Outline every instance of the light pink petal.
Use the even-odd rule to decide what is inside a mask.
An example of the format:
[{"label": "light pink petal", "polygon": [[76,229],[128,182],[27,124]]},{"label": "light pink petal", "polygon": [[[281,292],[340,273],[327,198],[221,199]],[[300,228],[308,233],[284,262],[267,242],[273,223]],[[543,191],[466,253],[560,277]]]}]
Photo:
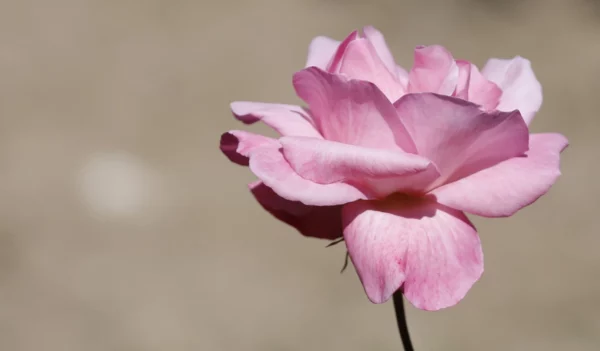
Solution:
[{"label": "light pink petal", "polygon": [[340,42],[331,38],[323,36],[319,36],[312,40],[309,46],[309,51],[307,60],[306,67],[314,66],[325,70],[332,59],[338,48]]},{"label": "light pink petal", "polygon": [[425,92],[431,92],[446,95],[451,95],[456,89],[459,71],[454,59],[448,50],[441,46],[435,45],[430,46],[420,46],[415,49],[413,67],[409,74],[408,92],[414,93]]},{"label": "light pink petal", "polygon": [[499,104],[497,108],[502,111],[509,111],[518,109],[528,125],[531,122],[535,114],[541,106],[542,102],[542,88],[533,71],[529,60],[517,56],[512,59],[490,59],[486,64],[482,71],[483,76],[495,83],[502,89],[502,96]]},{"label": "light pink petal", "polygon": [[278,195],[271,189],[259,181],[249,184],[250,190],[262,207],[278,219],[289,225],[294,227],[304,236],[333,240],[342,236],[341,206],[309,206],[298,202],[286,200]]},{"label": "light pink petal", "polygon": [[400,84],[404,87],[404,91],[408,91],[409,75],[409,73],[402,67],[396,64],[396,68],[395,73]]},{"label": "light pink petal", "polygon": [[456,88],[454,96],[464,100],[468,100],[469,95],[468,93],[471,76],[471,65],[469,62],[461,60],[455,60],[459,71]]},{"label": "light pink petal", "polygon": [[303,178],[322,184],[345,182],[353,185],[373,198],[381,198],[398,191],[407,192],[417,192],[423,189],[417,187],[426,185],[439,175],[433,164],[428,160],[422,157],[397,150],[373,149],[325,140],[299,137],[285,137],[280,139],[283,155],[295,171]]},{"label": "light pink petal", "polygon": [[231,103],[231,109],[235,117],[246,124],[250,124],[261,121],[271,127],[282,135],[303,136],[321,138],[321,136],[312,123],[312,119],[308,113],[301,107],[292,105],[251,102],[239,101]]},{"label": "light pink petal", "polygon": [[456,180],[513,157],[521,155],[528,149],[528,129],[518,111],[508,112],[495,111],[487,113],[480,110],[478,106],[460,99],[428,93],[405,95],[395,103],[398,113],[414,141],[419,154],[432,161],[441,173],[441,177],[431,184],[430,189],[448,182]]},{"label": "light pink petal", "polygon": [[426,310],[437,310],[451,306],[459,302],[483,273],[483,256],[479,239],[475,229],[462,212],[447,208],[425,199],[398,197],[382,201],[360,201],[345,205],[342,210],[342,218],[344,229],[344,236],[348,251],[369,299],[375,303],[383,303],[387,300],[401,287],[404,295],[415,307]]},{"label": "light pink petal", "polygon": [[367,81],[349,80],[338,75],[330,74],[313,67],[302,70],[294,75],[293,83],[297,93],[309,106],[314,118],[315,122],[325,139],[350,144],[372,148],[389,149],[401,149],[412,154],[415,150],[414,144],[398,116],[392,104],[374,84]]},{"label": "light pink petal", "polygon": [[352,42],[358,38],[358,31],[354,31],[348,35],[339,45],[334,55],[329,63],[327,67],[328,68],[323,70],[330,73],[338,73],[342,59],[348,45]]},{"label": "light pink petal", "polygon": [[395,74],[387,68],[385,64],[379,56],[377,51],[371,42],[367,39],[355,39],[348,44],[340,62],[338,73],[343,74],[348,78],[368,81],[374,83],[387,97],[391,102],[396,101],[399,97],[405,93],[405,89],[400,83]]},{"label": "light pink petal", "polygon": [[459,76],[455,96],[474,103],[481,106],[485,110],[490,111],[496,108],[502,93],[501,89],[494,83],[483,77],[475,65],[467,61],[457,60],[456,62],[459,68]]},{"label": "light pink petal", "polygon": [[352,185],[343,183],[319,184],[303,178],[296,173],[285,159],[280,150],[280,145],[276,147],[270,146],[254,150],[250,155],[249,167],[256,176],[267,186],[280,196],[291,201],[297,201],[307,205],[324,206],[331,206],[343,204],[368,197]]},{"label": "light pink petal", "polygon": [[386,42],[382,33],[372,26],[367,26],[362,29],[365,36],[372,44],[376,50],[378,55],[389,71],[393,73],[402,87],[402,91],[405,92],[408,84],[408,72],[400,66],[396,64],[393,56]]},{"label": "light pink petal", "polygon": [[[483,76],[475,65],[471,64],[471,69],[469,89],[469,96],[468,100],[483,107],[484,109],[489,111],[495,109],[498,105],[503,91],[494,83],[488,80]],[[510,109],[505,111],[511,111]]]},{"label": "light pink petal", "polygon": [[378,30],[372,26],[364,26],[363,31],[364,35],[373,46],[376,50],[377,54],[386,67],[390,72],[395,72],[396,68],[396,64],[393,56],[388,46],[382,33]]},{"label": "light pink petal", "polygon": [[510,216],[522,208],[532,203],[547,192],[554,183],[560,174],[559,165],[561,151],[569,144],[566,138],[559,134],[532,134],[530,138],[529,149],[526,156],[512,158],[459,180],[436,189],[432,192],[439,202],[454,208],[482,216],[491,217],[501,217]]},{"label": "light pink petal", "polygon": [[277,147],[279,144],[277,140],[260,135],[244,131],[233,130],[226,133],[222,134],[220,142],[220,149],[231,161],[240,165],[247,166],[249,163],[249,156],[253,149],[268,146]]}]

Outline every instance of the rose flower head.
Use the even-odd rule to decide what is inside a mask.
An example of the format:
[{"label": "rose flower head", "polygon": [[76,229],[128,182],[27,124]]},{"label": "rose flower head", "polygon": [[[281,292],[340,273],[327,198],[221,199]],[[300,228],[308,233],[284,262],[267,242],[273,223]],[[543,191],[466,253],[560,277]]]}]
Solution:
[{"label": "rose flower head", "polygon": [[354,31],[342,43],[326,37],[316,37],[310,45],[307,67],[293,75],[293,87],[307,107],[271,103],[235,102],[230,105],[236,118],[247,124],[261,121],[280,133],[280,138],[271,138],[235,129],[222,135],[220,148],[231,161],[248,167],[259,179],[248,187],[265,210],[306,236],[332,240],[342,237],[368,297],[374,303],[386,302],[399,288],[414,306],[427,310],[438,310],[458,303],[483,273],[483,255],[478,233],[464,212],[486,217],[507,217],[535,201],[549,190],[558,177],[560,153],[569,143],[561,134],[530,134],[528,125],[541,105],[541,88],[526,58],[490,59],[481,71],[471,62],[456,59],[442,46],[419,46],[415,50],[413,67],[408,71],[396,64],[382,34],[373,27],[365,27],[361,33]]}]

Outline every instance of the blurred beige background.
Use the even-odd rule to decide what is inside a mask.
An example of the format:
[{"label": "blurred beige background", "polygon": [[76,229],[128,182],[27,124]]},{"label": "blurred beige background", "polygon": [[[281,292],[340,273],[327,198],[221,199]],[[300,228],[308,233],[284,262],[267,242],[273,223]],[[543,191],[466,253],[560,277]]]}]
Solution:
[{"label": "blurred beige background", "polygon": [[0,0],[0,351],[254,350],[258,351],[355,350],[401,350],[391,305],[371,305],[365,296],[353,269],[339,275],[345,252],[342,246],[325,249],[325,242],[305,239],[261,210],[246,190],[246,183],[254,179],[248,170],[230,163],[218,152],[218,139],[225,130],[243,127],[231,117],[227,104],[234,99],[296,103],[290,74],[303,67],[310,38],[322,34],[342,39],[351,30],[371,23],[383,31],[398,61],[410,67],[414,45],[441,43],[458,56],[483,64],[488,57],[529,57],[545,91],[544,104],[532,126],[533,130],[562,132],[572,141],[563,156],[563,176],[547,196],[509,220],[474,219],[484,243],[486,274],[461,304],[437,313],[408,309],[410,326],[416,350],[600,350],[600,256],[598,156],[600,149],[600,4],[587,0],[440,0],[436,1],[280,0],[235,1],[171,0]]}]

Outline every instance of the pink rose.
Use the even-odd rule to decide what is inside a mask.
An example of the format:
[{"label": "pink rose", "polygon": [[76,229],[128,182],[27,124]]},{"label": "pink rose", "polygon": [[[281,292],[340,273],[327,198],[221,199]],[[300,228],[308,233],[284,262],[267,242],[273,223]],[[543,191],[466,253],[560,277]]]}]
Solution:
[{"label": "pink rose", "polygon": [[435,46],[416,48],[414,67],[408,73],[396,65],[380,33],[368,26],[362,39],[355,31],[342,44],[324,37],[313,39],[306,68],[293,76],[293,84],[298,95],[309,107],[236,101],[231,105],[234,115],[246,125],[261,120],[282,135],[277,139],[237,130],[222,134],[221,149],[235,164],[247,165],[260,180],[250,185],[250,190],[262,206],[277,218],[297,228],[303,235],[326,239],[344,238],[349,254],[369,298],[374,303],[386,302],[398,288],[412,304],[421,309],[436,310],[457,304],[483,273],[483,255],[477,231],[462,211],[487,217],[505,217],[532,203],[548,191],[559,175],[559,155],[568,143],[561,134],[529,134],[528,123],[541,104],[541,90],[527,60],[520,58],[509,60],[491,59],[481,73],[467,61],[455,61],[443,47]]}]

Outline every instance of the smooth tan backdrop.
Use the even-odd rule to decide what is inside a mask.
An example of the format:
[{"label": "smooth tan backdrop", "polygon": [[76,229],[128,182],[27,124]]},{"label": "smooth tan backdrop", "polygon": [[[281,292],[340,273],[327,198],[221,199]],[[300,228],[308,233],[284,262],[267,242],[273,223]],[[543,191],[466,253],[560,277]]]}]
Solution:
[{"label": "smooth tan backdrop", "polygon": [[[227,129],[242,128],[231,116],[227,106],[233,99],[296,103],[290,75],[304,66],[308,41],[321,34],[341,39],[352,30],[371,23],[383,31],[398,61],[410,68],[414,45],[440,43],[458,56],[482,65],[488,57],[529,57],[544,89],[544,105],[531,127],[536,132],[551,131],[564,133],[572,143],[563,156],[563,176],[549,194],[511,219],[498,220],[474,219],[483,241],[487,271],[461,304],[434,314],[409,308],[410,326],[417,350],[504,351],[600,350],[600,254],[598,158],[600,151],[600,7],[596,1],[574,0],[501,1],[465,0],[412,1],[296,0],[218,1],[188,0],[0,0],[0,351],[130,351],[245,350],[266,351],[401,350],[391,306],[369,304],[352,268],[340,276],[344,246],[325,249],[325,242],[306,239],[261,211],[244,186],[254,178],[248,170],[229,163],[218,151],[218,136]],[[250,130],[267,132],[260,126]]]}]

